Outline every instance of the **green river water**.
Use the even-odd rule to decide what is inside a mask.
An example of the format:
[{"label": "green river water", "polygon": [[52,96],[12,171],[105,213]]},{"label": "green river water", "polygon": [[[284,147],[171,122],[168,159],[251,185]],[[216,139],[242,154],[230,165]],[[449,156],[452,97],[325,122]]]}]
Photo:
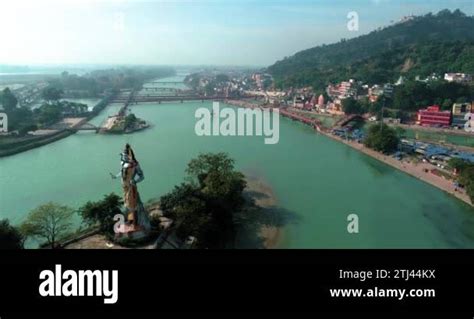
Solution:
[{"label": "green river water", "polygon": [[[236,166],[245,173],[259,178],[272,188],[280,207],[295,217],[284,227],[279,248],[474,248],[474,209],[439,190],[339,143],[316,133],[310,128],[283,118],[280,121],[280,142],[275,145],[265,145],[262,137],[197,137],[194,131],[196,108],[205,106],[211,108],[211,102],[189,102],[185,103],[143,104],[131,106],[135,114],[153,124],[152,128],[130,135],[100,135],[90,132],[82,132],[48,145],[9,157],[0,159],[0,218],[8,218],[15,224],[20,223],[31,209],[49,200],[77,207],[89,200],[97,200],[109,192],[121,193],[119,181],[110,179],[109,172],[117,173],[119,169],[119,155],[125,143],[131,143],[145,173],[145,180],[138,186],[144,201],[161,196],[182,181],[187,162],[201,152],[228,152],[236,161]],[[347,233],[347,216],[353,213],[359,215],[359,234]],[[120,105],[111,105],[91,123],[100,124],[106,116],[116,113]]]}]

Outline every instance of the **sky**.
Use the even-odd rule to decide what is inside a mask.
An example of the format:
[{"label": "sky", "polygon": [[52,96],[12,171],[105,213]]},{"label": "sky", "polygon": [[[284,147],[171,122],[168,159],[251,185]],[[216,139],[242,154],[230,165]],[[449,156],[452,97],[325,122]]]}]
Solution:
[{"label": "sky", "polygon": [[[404,16],[437,12],[446,8],[453,10],[458,8],[470,15],[474,15],[474,0],[312,0],[117,0],[4,0],[1,5],[0,16],[0,64],[32,65],[37,64],[127,64],[186,65],[233,65],[266,66],[304,49],[362,35],[382,26],[386,26]],[[358,18],[358,30],[348,30],[348,15],[356,11]]]}]

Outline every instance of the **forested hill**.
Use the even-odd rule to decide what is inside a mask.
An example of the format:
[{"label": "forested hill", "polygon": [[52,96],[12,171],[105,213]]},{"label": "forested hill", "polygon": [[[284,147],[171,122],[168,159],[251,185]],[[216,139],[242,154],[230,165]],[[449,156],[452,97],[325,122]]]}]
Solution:
[{"label": "forested hill", "polygon": [[413,18],[413,19],[384,28],[359,37],[329,45],[324,45],[299,52],[292,56],[278,62],[268,68],[268,72],[272,74],[280,87],[309,85],[316,86],[324,85],[330,81],[337,81],[352,77],[370,82],[377,82],[383,80],[392,81],[403,72],[410,76],[418,75],[423,76],[436,72],[460,71],[473,73],[474,17],[467,16],[459,10],[452,12],[448,10],[443,10],[436,14],[430,14]]}]

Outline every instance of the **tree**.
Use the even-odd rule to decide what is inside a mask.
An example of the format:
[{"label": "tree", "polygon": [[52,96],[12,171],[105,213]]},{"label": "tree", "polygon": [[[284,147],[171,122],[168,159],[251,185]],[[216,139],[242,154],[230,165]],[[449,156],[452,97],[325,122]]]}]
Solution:
[{"label": "tree", "polygon": [[115,215],[122,214],[121,208],[123,203],[121,199],[118,195],[112,193],[105,196],[102,200],[95,202],[88,202],[83,206],[79,209],[79,213],[82,217],[85,222],[90,226],[99,225],[100,231],[105,235],[109,237],[113,236],[114,232],[113,227],[115,223],[114,218]]},{"label": "tree", "polygon": [[184,238],[191,235],[197,238],[197,246],[201,248],[225,248],[233,245],[235,238],[235,219],[244,207],[245,201],[243,191],[246,185],[243,174],[234,170],[234,161],[224,153],[211,154],[200,154],[196,159],[191,160],[186,170],[188,182],[175,187],[171,192],[161,197],[160,206],[166,216],[174,218],[176,222],[176,230],[179,237]]},{"label": "tree", "polygon": [[49,103],[53,102],[57,102],[61,97],[63,93],[63,91],[62,90],[55,87],[49,86],[44,89],[43,88],[42,95],[43,99],[47,101]]},{"label": "tree", "polygon": [[59,240],[70,231],[72,225],[71,221],[74,215],[74,211],[69,207],[60,205],[55,203],[50,202],[38,207],[29,213],[25,222],[20,226],[20,230],[25,237],[32,237],[40,239],[45,239],[47,243],[52,248],[56,248],[58,239]]},{"label": "tree", "polygon": [[51,124],[56,122],[60,120],[62,115],[62,107],[58,104],[44,104],[36,111],[38,115],[38,120],[40,124],[45,125]]},{"label": "tree", "polygon": [[9,221],[6,219],[2,219],[4,220],[0,220],[0,249],[22,249],[24,242],[24,238],[20,232],[14,227],[10,225]]},{"label": "tree", "polygon": [[465,166],[460,172],[458,179],[459,183],[465,187],[467,195],[470,197],[470,201],[474,203],[474,164],[469,163],[471,164]]},{"label": "tree", "polygon": [[[201,154],[196,158],[190,161],[186,170],[189,179],[193,182],[197,182],[202,191],[212,197],[217,197],[226,196],[228,200],[232,200],[228,196],[237,194],[244,189],[246,185],[243,174],[234,170],[234,160],[228,157],[227,153],[208,153],[206,154]],[[234,204],[242,204],[233,201]]]},{"label": "tree", "polygon": [[6,112],[8,116],[9,123],[9,130],[18,130],[22,134],[26,133],[34,124],[33,112],[26,107],[19,107]]},{"label": "tree", "polygon": [[364,112],[363,108],[359,102],[351,98],[347,98],[342,101],[342,108],[345,114],[361,114]]},{"label": "tree", "polygon": [[470,164],[464,160],[463,160],[459,158],[451,158],[448,162],[448,166],[458,171],[462,171],[465,168],[469,167]]},{"label": "tree", "polygon": [[18,100],[8,87],[3,90],[3,91],[0,95],[0,101],[5,111],[10,112],[8,111],[13,111],[17,106]]},{"label": "tree", "polygon": [[396,127],[395,128],[396,135],[399,139],[407,137],[406,136],[406,130],[401,127],[398,126]]},{"label": "tree", "polygon": [[219,239],[211,239],[210,236],[211,229],[207,226],[212,223],[206,210],[206,198],[201,194],[199,189],[188,183],[183,183],[175,187],[170,193],[166,194],[160,198],[160,207],[165,215],[177,221],[177,234],[181,239],[191,235],[199,239],[200,244],[199,245],[204,248],[209,245],[208,241],[218,241]]},{"label": "tree", "polygon": [[466,161],[462,159],[457,158],[453,158],[448,161],[448,165],[454,169],[458,172],[458,182],[465,187],[467,195],[470,197],[470,201],[474,203],[474,163]]},{"label": "tree", "polygon": [[378,125],[373,125],[369,128],[367,136],[365,140],[364,139],[364,144],[368,147],[380,152],[386,153],[390,153],[394,151],[398,148],[399,140],[398,136],[396,131],[385,124],[382,124],[382,126]]},{"label": "tree", "polygon": [[442,110],[451,110],[453,103],[451,99],[448,98],[444,100],[441,105]]},{"label": "tree", "polygon": [[124,122],[124,127],[125,129],[134,127],[137,120],[136,116],[132,113],[131,113],[125,117]]},{"label": "tree", "polygon": [[229,81],[229,79],[228,75],[224,74],[218,74],[215,79],[216,82],[219,83],[224,83]]}]

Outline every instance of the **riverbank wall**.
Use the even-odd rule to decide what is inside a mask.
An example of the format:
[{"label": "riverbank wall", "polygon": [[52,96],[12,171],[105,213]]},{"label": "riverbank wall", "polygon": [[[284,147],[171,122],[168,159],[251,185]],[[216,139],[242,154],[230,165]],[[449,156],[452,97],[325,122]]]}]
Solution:
[{"label": "riverbank wall", "polygon": [[23,141],[17,143],[5,144],[0,145],[0,158],[13,155],[36,148],[59,140],[68,137],[76,132],[69,130],[63,130],[55,133],[51,134],[45,136],[37,137]]}]

